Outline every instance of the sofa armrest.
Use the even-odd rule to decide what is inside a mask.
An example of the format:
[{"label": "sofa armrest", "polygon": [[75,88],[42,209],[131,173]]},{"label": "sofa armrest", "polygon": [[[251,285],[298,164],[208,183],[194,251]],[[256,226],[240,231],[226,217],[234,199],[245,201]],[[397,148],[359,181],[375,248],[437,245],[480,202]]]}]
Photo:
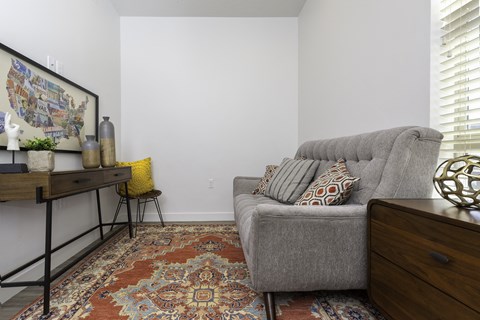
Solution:
[{"label": "sofa armrest", "polygon": [[252,177],[238,176],[234,178],[233,183],[233,196],[235,197],[240,194],[251,193],[255,188],[261,179],[261,177]]},{"label": "sofa armrest", "polygon": [[264,292],[293,291],[306,291],[322,289],[328,290],[351,289],[364,289],[367,285],[367,209],[366,205],[320,206],[284,206],[264,204],[258,206],[253,214],[249,239],[249,255],[253,286],[256,290]]}]

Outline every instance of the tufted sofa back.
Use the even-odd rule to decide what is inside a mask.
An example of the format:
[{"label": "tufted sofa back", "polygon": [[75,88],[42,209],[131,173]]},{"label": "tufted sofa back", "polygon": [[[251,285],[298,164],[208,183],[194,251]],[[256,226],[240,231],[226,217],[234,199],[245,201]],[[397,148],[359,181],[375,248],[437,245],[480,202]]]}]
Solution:
[{"label": "tufted sofa back", "polygon": [[434,129],[422,127],[399,127],[395,128],[351,136],[331,139],[309,141],[302,144],[297,151],[295,158],[302,158],[321,160],[315,175],[317,177],[329,168],[340,158],[345,159],[348,170],[353,176],[360,177],[348,202],[350,204],[365,204],[372,198],[421,198],[430,197],[433,185],[432,180],[438,158],[440,145],[443,135]]}]

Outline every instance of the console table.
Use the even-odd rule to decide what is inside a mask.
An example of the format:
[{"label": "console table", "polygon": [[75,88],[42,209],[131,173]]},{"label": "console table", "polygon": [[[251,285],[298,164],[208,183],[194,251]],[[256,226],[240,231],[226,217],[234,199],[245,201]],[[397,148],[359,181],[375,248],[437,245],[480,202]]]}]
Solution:
[{"label": "console table", "polygon": [[[128,224],[130,239],[133,235],[130,203],[129,203],[127,183],[131,178],[131,167],[118,167],[114,168],[105,168],[69,171],[0,174],[0,201],[25,200],[36,200],[37,204],[46,203],[45,251],[42,255],[6,274],[0,276],[0,287],[44,286],[44,315],[49,314],[50,296],[50,285],[55,279],[98,247],[108,239],[104,237],[103,230],[104,226],[123,224]],[[55,200],[90,191],[96,191],[98,218],[98,225],[74,237],[68,241],[52,249],[52,202]],[[103,223],[102,219],[99,189],[125,182],[127,205],[127,216],[128,222],[110,223]],[[99,228],[101,241],[54,274],[51,274],[51,254],[91,232]],[[45,261],[44,276],[42,280],[30,281],[4,282],[9,278],[42,259]]]},{"label": "console table", "polygon": [[368,288],[370,299],[389,319],[401,320],[406,319],[426,320],[433,319],[480,319],[480,211],[456,207],[442,199],[426,199],[418,200],[397,199],[393,200],[371,200],[368,207],[369,241],[369,283]]}]

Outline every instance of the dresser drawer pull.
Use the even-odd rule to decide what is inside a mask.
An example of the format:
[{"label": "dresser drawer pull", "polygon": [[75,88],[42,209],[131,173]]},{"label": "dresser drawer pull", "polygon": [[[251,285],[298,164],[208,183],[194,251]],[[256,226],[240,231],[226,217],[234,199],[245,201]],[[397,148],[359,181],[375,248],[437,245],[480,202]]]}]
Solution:
[{"label": "dresser drawer pull", "polygon": [[116,177],[124,175],[124,173],[115,173],[114,176]]},{"label": "dresser drawer pull", "polygon": [[92,180],[88,178],[82,178],[84,179],[79,179],[72,181],[75,183],[79,184],[86,183]]},{"label": "dresser drawer pull", "polygon": [[440,253],[432,251],[428,254],[436,261],[443,264],[447,264],[449,262],[449,258],[446,256]]}]

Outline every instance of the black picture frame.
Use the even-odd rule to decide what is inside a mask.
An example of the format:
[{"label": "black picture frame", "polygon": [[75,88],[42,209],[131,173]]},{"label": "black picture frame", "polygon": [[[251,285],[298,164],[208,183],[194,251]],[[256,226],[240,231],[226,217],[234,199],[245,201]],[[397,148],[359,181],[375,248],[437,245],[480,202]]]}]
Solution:
[{"label": "black picture frame", "polygon": [[5,45],[0,42],[0,149],[5,150],[7,145],[7,137],[4,131],[4,118],[6,111],[12,115],[11,122],[19,124],[21,131],[19,145],[21,150],[26,150],[23,146],[26,139],[52,137],[57,144],[57,152],[81,153],[81,144],[85,139],[85,135],[95,135],[98,141],[99,103],[98,95],[51,70]]}]

